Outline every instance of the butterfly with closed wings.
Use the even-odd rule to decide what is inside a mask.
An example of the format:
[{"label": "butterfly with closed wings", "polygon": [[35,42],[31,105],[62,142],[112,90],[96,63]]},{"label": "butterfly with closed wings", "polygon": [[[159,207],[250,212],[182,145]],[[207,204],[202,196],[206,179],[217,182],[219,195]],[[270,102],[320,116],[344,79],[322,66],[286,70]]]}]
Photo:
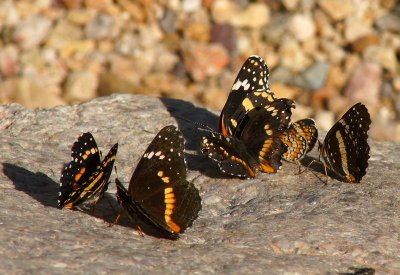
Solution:
[{"label": "butterfly with closed wings", "polygon": [[130,180],[128,189],[127,190],[117,178],[116,181],[118,202],[132,218],[138,227],[142,225],[149,227],[158,235],[171,239],[175,239],[179,238],[179,233],[183,233],[190,226],[197,217],[198,213],[201,209],[201,200],[198,191],[194,185],[186,180],[186,166],[184,158],[184,141],[181,133],[174,125],[163,127],[150,144],[139,162]]},{"label": "butterfly with closed wings", "polygon": [[65,167],[62,172],[60,180],[60,188],[58,202],[58,206],[61,208],[72,208],[83,203],[87,204],[94,205],[102,198],[109,185],[109,179],[111,175],[118,148],[118,142],[114,145],[106,156],[103,161],[100,161],[100,152],[94,138],[91,133],[87,132],[88,133],[83,133],[73,145],[71,151],[72,160]]},{"label": "butterfly with closed wings", "polygon": [[303,158],[306,154],[312,150],[318,138],[318,131],[314,120],[309,118],[305,118],[307,119],[302,119],[295,122],[291,123],[290,127],[285,131],[281,138],[281,139],[288,149],[287,152],[282,155],[283,159],[290,162],[297,162]]},{"label": "butterfly with closed wings", "polygon": [[333,126],[328,132],[324,140],[319,149],[320,153],[324,160],[324,167],[333,171],[343,179],[346,181],[354,183],[359,183],[365,174],[368,166],[369,154],[370,148],[368,144],[368,132],[371,122],[370,115],[366,106],[361,103],[357,103],[348,110]]}]

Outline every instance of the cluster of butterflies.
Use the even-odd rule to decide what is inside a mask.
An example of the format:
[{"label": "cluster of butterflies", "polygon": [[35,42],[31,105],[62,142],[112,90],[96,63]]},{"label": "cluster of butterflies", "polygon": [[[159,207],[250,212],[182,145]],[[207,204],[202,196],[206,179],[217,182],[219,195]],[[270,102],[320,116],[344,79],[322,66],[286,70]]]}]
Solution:
[{"label": "cluster of butterflies", "polygon": [[[283,160],[298,163],[314,146],[318,139],[318,133],[315,121],[309,118],[291,123],[291,109],[296,106],[293,100],[276,97],[269,87],[268,80],[268,68],[263,59],[257,56],[251,56],[244,63],[235,81],[226,103],[220,115],[218,131],[213,130],[207,126],[197,128],[205,134],[201,140],[200,148],[201,152],[216,162],[222,172],[241,178],[254,178],[257,171],[276,173],[280,168]],[[194,185],[186,180],[186,165],[184,157],[184,140],[180,131],[173,125],[162,128],[150,144],[140,160],[132,176],[127,190],[117,177],[117,199],[123,208],[137,224],[144,224],[167,238],[176,239],[186,228],[190,227],[201,209],[201,199]],[[119,144],[114,145],[102,161],[94,137],[89,133],[83,133],[72,146],[72,160],[64,167],[60,180],[60,189],[58,203],[58,207],[73,208],[83,203],[94,205],[102,198],[108,187]],[[366,173],[369,157],[368,132],[371,121],[367,108],[362,103],[357,103],[349,109],[327,134],[322,144],[319,143],[319,151],[323,158],[324,167],[334,172],[342,179],[349,182],[359,182]]]}]

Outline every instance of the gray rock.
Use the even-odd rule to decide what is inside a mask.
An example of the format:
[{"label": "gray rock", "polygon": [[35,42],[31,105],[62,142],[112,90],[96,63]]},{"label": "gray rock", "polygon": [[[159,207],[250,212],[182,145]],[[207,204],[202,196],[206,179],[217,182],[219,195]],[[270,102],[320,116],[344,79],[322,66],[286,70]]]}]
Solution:
[{"label": "gray rock", "polygon": [[325,62],[317,62],[308,68],[304,72],[293,79],[293,83],[296,84],[301,87],[312,90],[316,90],[320,88],[325,84],[327,76],[331,67],[329,63]]},{"label": "gray rock", "polygon": [[[114,95],[78,105],[36,110],[26,109],[16,104],[0,107],[0,139],[2,170],[0,174],[1,185],[0,200],[0,273],[116,273],[210,273],[333,274],[350,271],[350,267],[372,267],[380,273],[400,273],[399,241],[400,223],[399,211],[400,201],[398,153],[400,144],[370,142],[372,149],[368,172],[361,184],[348,184],[332,180],[326,185],[317,177],[325,177],[312,169],[296,176],[297,166],[286,163],[278,174],[258,174],[256,179],[244,180],[225,178],[211,161],[195,153],[199,135],[189,123],[176,119],[181,117],[209,124],[214,127],[217,122],[217,116],[190,103],[177,100],[127,95]],[[146,147],[160,128],[171,123],[178,124],[187,141],[188,178],[197,186],[203,199],[203,208],[193,226],[175,242],[142,235],[132,228],[128,219],[123,219],[121,225],[108,226],[115,216],[105,198],[97,207],[95,215],[104,218],[96,218],[87,211],[60,210],[56,208],[58,185],[61,168],[70,158],[70,147],[80,132],[91,131],[104,153],[116,142],[120,144],[116,162],[119,178],[126,183]],[[116,208],[115,186],[112,182],[106,197]]]}]

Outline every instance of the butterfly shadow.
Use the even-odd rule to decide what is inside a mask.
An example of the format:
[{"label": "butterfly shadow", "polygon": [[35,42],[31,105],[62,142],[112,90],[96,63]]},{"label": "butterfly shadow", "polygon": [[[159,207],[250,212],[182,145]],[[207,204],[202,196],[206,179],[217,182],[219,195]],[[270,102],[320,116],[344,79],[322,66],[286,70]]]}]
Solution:
[{"label": "butterfly shadow", "polygon": [[[42,172],[33,172],[14,164],[8,163],[2,163],[3,167],[3,172],[14,184],[16,190],[24,192],[44,206],[49,207],[58,208],[57,200],[59,189],[59,184]],[[105,193],[104,198],[96,205],[95,209],[83,207],[71,209],[74,211],[79,211],[102,219],[106,222],[110,224],[114,222],[116,215],[114,210],[115,209],[119,209],[117,200],[110,193]],[[123,220],[120,225],[131,227],[133,225],[126,224]],[[114,205],[114,209],[110,205]]]},{"label": "butterfly shadow", "polygon": [[24,192],[42,204],[42,205],[57,208],[57,199],[59,184],[57,183],[45,174],[41,172],[32,172],[24,168],[14,164],[8,163],[3,163],[3,172],[13,183],[16,189]]},{"label": "butterfly shadow", "polygon": [[178,126],[186,141],[185,146],[186,151],[195,151],[195,153],[186,153],[185,157],[187,165],[190,170],[198,171],[207,176],[213,178],[224,178],[222,179],[232,178],[231,176],[221,172],[217,164],[205,156],[200,153],[200,146],[201,138],[204,134],[204,131],[198,129],[200,128],[209,130],[218,128],[217,127],[219,117],[205,108],[197,107],[192,103],[182,100],[167,98],[160,98],[161,101],[165,106],[171,115],[176,119]]},{"label": "butterfly shadow", "polygon": [[302,165],[304,170],[301,172],[301,174],[308,171],[306,170],[311,170],[312,172],[317,178],[325,183],[327,183],[326,176],[328,176],[328,177],[339,181],[343,181],[344,180],[335,173],[329,169],[327,168],[325,171],[324,163],[320,160],[317,158],[306,155],[303,159],[300,160],[300,164]]}]

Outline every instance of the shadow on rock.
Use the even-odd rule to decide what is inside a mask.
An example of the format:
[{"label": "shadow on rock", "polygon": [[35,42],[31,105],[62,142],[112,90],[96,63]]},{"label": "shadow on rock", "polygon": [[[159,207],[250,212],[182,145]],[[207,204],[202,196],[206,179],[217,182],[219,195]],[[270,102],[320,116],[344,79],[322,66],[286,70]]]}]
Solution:
[{"label": "shadow on rock", "polygon": [[198,171],[207,176],[213,178],[230,178],[232,176],[222,173],[219,169],[216,163],[200,153],[199,146],[203,132],[197,128],[200,126],[195,123],[215,129],[217,128],[218,120],[218,116],[212,113],[205,108],[197,107],[191,103],[186,101],[168,98],[160,98],[160,99],[172,116],[177,120],[178,126],[186,141],[185,148],[187,150],[195,151],[195,154],[186,154],[186,159],[187,165],[190,170]]},{"label": "shadow on rock", "polygon": [[[312,157],[306,155],[303,159],[300,160],[302,166],[306,169],[312,170],[314,175],[319,179],[325,183],[326,181],[326,172],[329,178],[335,179],[339,181],[343,181],[343,178],[342,178],[332,171],[328,169],[325,171],[325,170],[323,162],[316,158]],[[319,174],[317,174],[313,172],[317,172]]]},{"label": "shadow on rock", "polygon": [[45,206],[49,206],[57,208],[57,202],[58,190],[59,184],[50,178],[46,174],[39,172],[35,173],[16,165],[8,163],[3,163],[3,171],[6,176],[12,181],[16,189],[24,192]]},{"label": "shadow on rock", "polygon": [[218,122],[218,116],[212,113],[205,108],[197,107],[191,103],[186,101],[168,98],[160,98],[161,102],[164,104],[171,116],[177,120],[178,126],[184,137],[186,141],[186,150],[199,150],[200,139],[202,135],[202,131],[199,132],[197,123],[204,125],[207,125],[213,129],[215,129]]}]

